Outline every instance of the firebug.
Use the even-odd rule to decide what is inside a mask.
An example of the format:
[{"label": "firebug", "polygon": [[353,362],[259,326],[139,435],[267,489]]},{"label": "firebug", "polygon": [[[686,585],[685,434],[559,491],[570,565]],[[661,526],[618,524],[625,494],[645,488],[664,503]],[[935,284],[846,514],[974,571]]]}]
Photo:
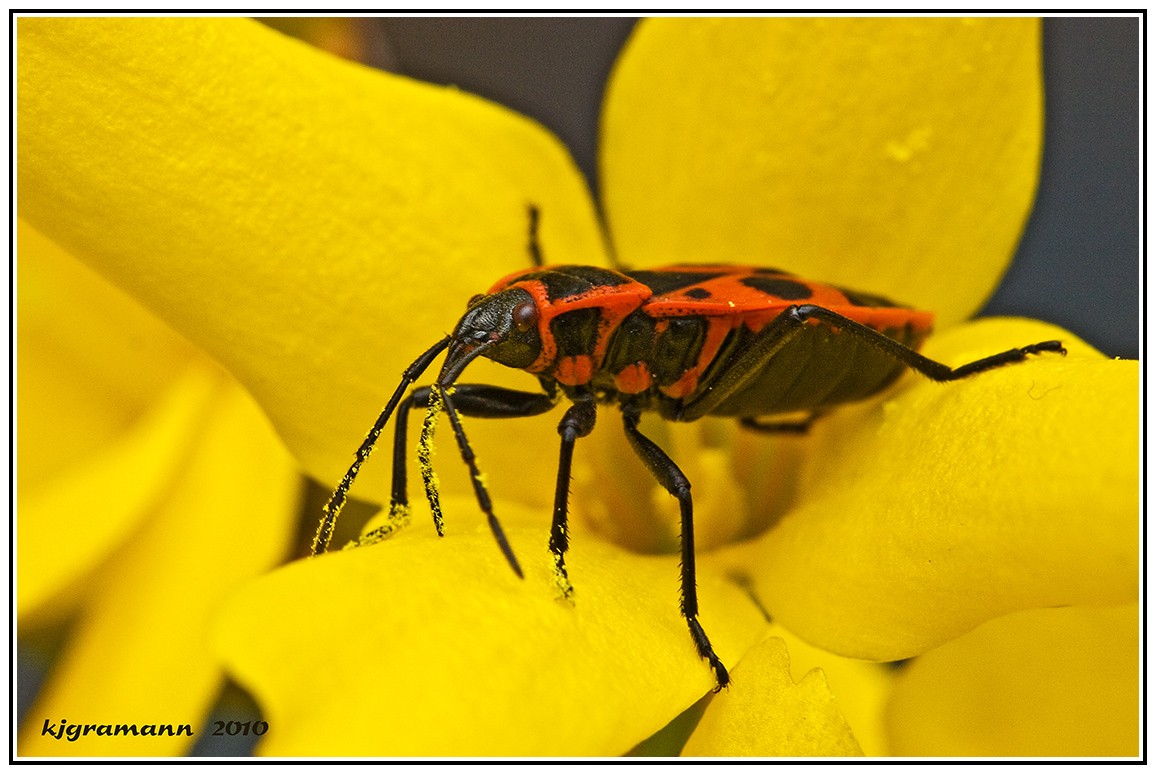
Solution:
[{"label": "firebug", "polygon": [[[619,270],[587,266],[544,266],[537,237],[538,209],[530,207],[530,250],[535,266],[509,274],[472,300],[452,332],[424,352],[408,367],[327,505],[311,549],[314,555],[325,552],[354,479],[394,411],[400,413],[395,430],[390,520],[360,542],[376,542],[408,520],[406,473],[406,419],[411,409],[426,408],[419,447],[420,470],[438,534],[443,534],[442,515],[430,455],[433,428],[440,413],[446,413],[482,511],[505,558],[519,578],[523,573],[497,518],[459,416],[499,418],[525,417],[547,412],[564,396],[570,403],[558,426],[561,443],[549,546],[560,590],[566,597],[573,593],[566,569],[568,493],[574,444],[593,430],[598,403],[618,406],[629,443],[660,484],[679,501],[681,533],[681,611],[699,655],[712,667],[718,688],[728,685],[729,676],[698,619],[691,485],[674,461],[637,428],[642,412],[655,412],[669,421],[691,422],[706,416],[733,417],[750,430],[761,432],[805,432],[812,422],[835,407],[877,395],[909,368],[937,382],[951,382],[1044,353],[1067,354],[1060,341],[1045,341],[1004,351],[954,368],[927,358],[917,351],[932,330],[933,313],[912,309],[878,295],[806,279],[778,269],[740,265],[682,264],[647,270]],[[541,383],[541,393],[457,382],[464,369],[479,356],[532,373]],[[446,357],[434,384],[405,392],[444,350]]]}]

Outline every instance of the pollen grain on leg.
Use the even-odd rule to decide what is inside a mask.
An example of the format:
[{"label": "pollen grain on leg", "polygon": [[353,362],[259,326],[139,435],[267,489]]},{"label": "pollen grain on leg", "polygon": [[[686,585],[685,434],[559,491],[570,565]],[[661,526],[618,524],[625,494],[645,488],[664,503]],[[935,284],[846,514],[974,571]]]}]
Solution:
[{"label": "pollen grain on leg", "polygon": [[384,524],[368,532],[357,539],[349,542],[342,548],[345,550],[372,545],[384,541],[410,524],[412,513],[408,504],[396,503],[391,505],[390,512]]},{"label": "pollen grain on leg", "polygon": [[436,387],[430,391],[427,413],[420,436],[417,450],[420,470],[427,497],[429,501],[436,529],[439,535],[443,535],[443,518],[440,506],[438,479],[433,469],[432,460],[434,449],[432,441],[438,418],[443,406],[443,396],[440,388]]},{"label": "pollen grain on leg", "polygon": [[566,603],[573,605],[575,601],[575,591],[573,586],[569,580],[567,571],[562,557],[558,555],[553,555],[553,573],[554,579],[558,593],[557,601]]}]

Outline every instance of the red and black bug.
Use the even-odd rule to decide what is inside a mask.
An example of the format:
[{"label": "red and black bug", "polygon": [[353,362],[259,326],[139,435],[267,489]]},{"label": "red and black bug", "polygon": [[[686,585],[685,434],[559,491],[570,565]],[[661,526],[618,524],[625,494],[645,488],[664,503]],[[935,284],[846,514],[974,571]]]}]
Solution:
[{"label": "red and black bug", "polygon": [[[1059,341],[1046,341],[1003,352],[953,368],[925,357],[916,351],[932,330],[933,314],[904,307],[875,295],[806,280],[775,269],[728,265],[678,265],[652,270],[620,271],[588,266],[542,266],[536,233],[537,212],[531,207],[531,251],[537,266],[503,277],[488,292],[474,297],[453,331],[417,358],[407,369],[328,504],[313,544],[314,555],[325,551],[353,480],[395,409],[400,412],[395,431],[390,521],[366,539],[379,539],[408,519],[405,438],[409,409],[428,408],[419,451],[422,475],[438,534],[442,534],[442,517],[428,451],[435,419],[444,409],[472,481],[477,500],[506,559],[519,577],[523,574],[493,509],[459,416],[502,418],[531,416],[547,412],[563,394],[571,403],[558,425],[561,445],[549,546],[562,594],[572,593],[566,570],[568,492],[574,443],[593,430],[598,402],[618,405],[629,442],[660,484],[679,500],[681,525],[681,610],[700,656],[709,662],[721,689],[730,679],[697,618],[692,500],[689,481],[667,454],[637,428],[641,412],[651,411],[673,421],[693,421],[705,416],[736,417],[747,428],[764,432],[803,432],[824,411],[880,393],[909,368],[939,382],[953,381],[1047,352],[1066,353]],[[535,374],[544,390],[540,394],[456,381],[466,366],[479,356]],[[448,352],[434,385],[404,394],[443,350]]]}]

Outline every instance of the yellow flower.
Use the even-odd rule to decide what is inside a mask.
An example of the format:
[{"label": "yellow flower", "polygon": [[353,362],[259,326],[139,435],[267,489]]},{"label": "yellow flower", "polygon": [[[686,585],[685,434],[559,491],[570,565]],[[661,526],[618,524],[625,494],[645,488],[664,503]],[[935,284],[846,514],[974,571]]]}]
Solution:
[{"label": "yellow flower", "polygon": [[[805,440],[752,437],[720,422],[645,427],[695,482],[702,619],[735,684],[710,700],[684,750],[691,755],[1006,754],[1136,754],[1137,364],[1107,360],[1066,332],[1025,320],[962,324],[995,284],[1014,248],[1035,188],[1041,133],[1038,24],[1031,20],[945,20],[668,20],[645,23],[629,44],[611,82],[602,124],[606,230],[619,258],[635,268],[677,262],[760,262],[889,295],[937,312],[942,333],[926,346],[928,356],[953,364],[1050,337],[1064,340],[1068,358],[1043,358],[944,387],[909,378],[880,398],[826,417]],[[349,65],[242,20],[20,20],[18,25],[19,213],[198,343],[250,389],[306,472],[333,484],[406,364],[450,328],[466,299],[526,263],[526,204],[542,210],[541,240],[550,263],[608,264],[602,226],[567,153],[538,126],[478,98]],[[573,607],[556,603],[545,546],[557,451],[556,417],[467,425],[526,579],[513,577],[478,514],[451,445],[439,448],[448,536],[439,541],[418,509],[414,526],[385,543],[284,566],[235,595],[220,615],[215,643],[232,674],[258,698],[270,727],[258,751],[273,755],[618,755],[631,749],[710,693],[712,674],[697,657],[677,608],[677,559],[621,549],[669,547],[670,502],[623,446],[613,412],[605,411],[595,434],[578,445],[570,574],[578,592]],[[382,502],[387,492],[388,461],[372,460],[353,494]],[[527,388],[532,379],[478,362],[466,379]],[[1031,664],[984,686],[985,667],[1007,652]],[[998,695],[985,706],[941,700],[946,685],[960,695]],[[917,657],[903,670],[855,660]],[[1086,731],[1076,740],[1062,723],[1074,716]]]},{"label": "yellow flower", "polygon": [[[234,588],[285,559],[295,517],[300,474],[258,408],[225,373],[138,305],[22,221],[18,228],[18,497],[16,605],[22,641],[45,643],[68,618],[68,638],[29,715],[19,742],[20,755],[181,755],[196,741],[187,735],[130,738],[87,735],[73,741],[57,736],[76,724],[197,725],[213,704],[225,675],[208,647],[211,614]],[[247,524],[244,539],[238,539],[237,523]]]}]

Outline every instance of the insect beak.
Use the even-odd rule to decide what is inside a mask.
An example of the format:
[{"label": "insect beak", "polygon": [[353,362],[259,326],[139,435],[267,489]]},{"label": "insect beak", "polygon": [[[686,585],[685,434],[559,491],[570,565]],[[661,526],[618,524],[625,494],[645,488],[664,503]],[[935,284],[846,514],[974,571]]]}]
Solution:
[{"label": "insect beak", "polygon": [[470,342],[455,338],[451,342],[436,383],[446,388],[453,384],[467,365],[473,360],[484,352],[492,342]]}]

